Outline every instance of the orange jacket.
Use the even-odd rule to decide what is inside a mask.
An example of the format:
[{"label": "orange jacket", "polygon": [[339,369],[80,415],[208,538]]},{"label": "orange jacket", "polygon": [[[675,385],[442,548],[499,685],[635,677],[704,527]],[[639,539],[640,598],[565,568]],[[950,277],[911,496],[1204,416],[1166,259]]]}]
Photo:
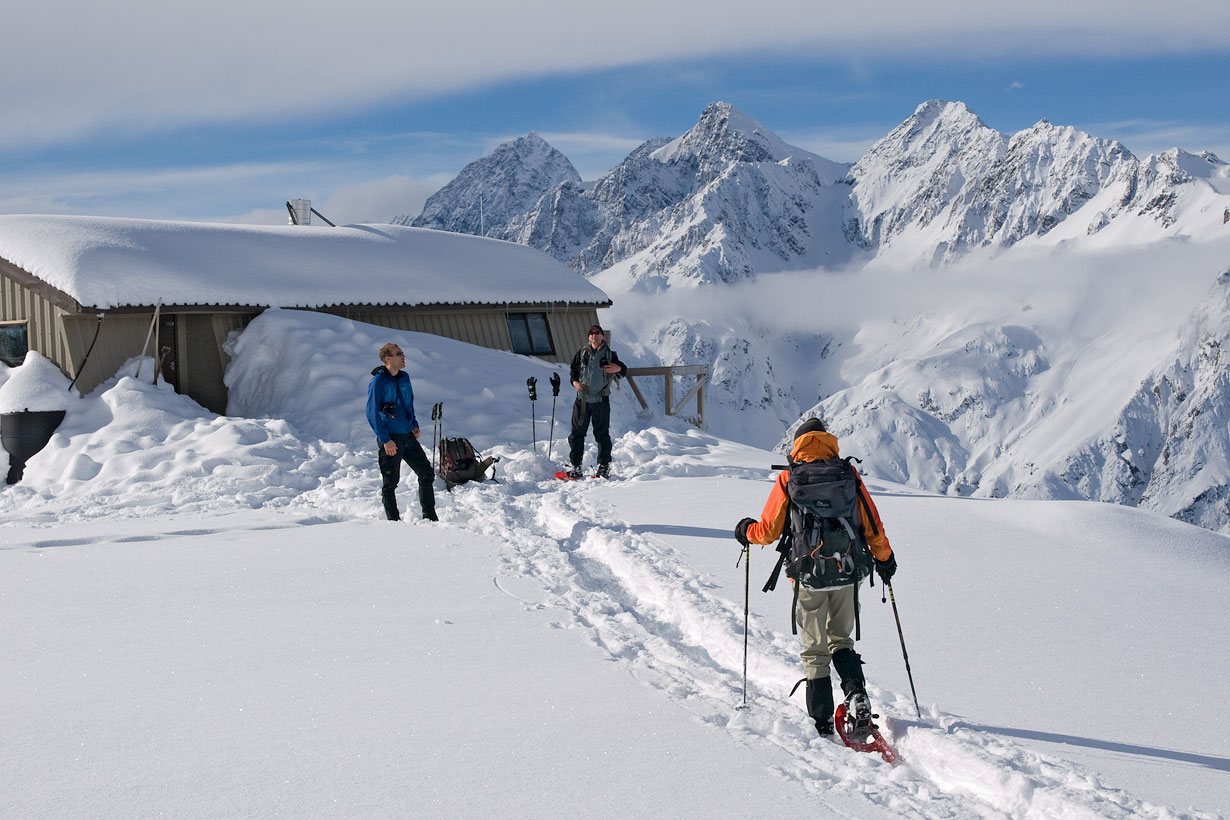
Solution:
[{"label": "orange jacket", "polygon": [[[789,508],[789,496],[786,486],[789,479],[789,470],[783,470],[776,478],[774,487],[765,503],[760,520],[748,526],[746,536],[751,543],[767,545],[777,540],[784,530]],[[892,550],[874,502],[859,477],[858,491],[867,504],[866,510],[859,504],[859,513],[864,532],[873,556],[880,561],[887,560],[892,554]],[[809,461],[839,457],[839,449],[836,437],[827,432],[814,431],[805,433],[795,440],[791,454],[792,462]],[[866,516],[869,508],[875,524],[874,529]]]}]

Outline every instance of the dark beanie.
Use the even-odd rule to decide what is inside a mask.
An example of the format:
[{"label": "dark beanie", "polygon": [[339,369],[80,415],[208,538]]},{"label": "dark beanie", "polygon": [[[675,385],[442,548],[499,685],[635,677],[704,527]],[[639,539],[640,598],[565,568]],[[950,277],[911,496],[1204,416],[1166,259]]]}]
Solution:
[{"label": "dark beanie", "polygon": [[796,429],[794,437],[796,441],[801,436],[810,432],[826,432],[825,426],[821,420],[813,417],[806,420]]}]

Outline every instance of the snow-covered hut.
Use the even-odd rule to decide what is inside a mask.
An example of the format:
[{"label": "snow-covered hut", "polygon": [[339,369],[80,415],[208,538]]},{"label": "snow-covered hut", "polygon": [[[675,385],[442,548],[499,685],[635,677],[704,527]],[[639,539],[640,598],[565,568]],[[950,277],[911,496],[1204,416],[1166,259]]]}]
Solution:
[{"label": "snow-covered hut", "polygon": [[160,358],[162,375],[178,390],[217,412],[225,411],[225,339],[269,306],[317,310],[392,328],[430,333],[480,345],[564,362],[585,341],[587,328],[597,321],[597,309],[612,304],[605,293],[557,261],[530,247],[473,236],[392,225],[312,226],[258,226],[55,215],[0,215],[0,359],[19,364],[27,350],[36,350],[57,364],[84,392],[114,374],[119,365],[142,352],[159,304],[159,320],[149,350]]}]

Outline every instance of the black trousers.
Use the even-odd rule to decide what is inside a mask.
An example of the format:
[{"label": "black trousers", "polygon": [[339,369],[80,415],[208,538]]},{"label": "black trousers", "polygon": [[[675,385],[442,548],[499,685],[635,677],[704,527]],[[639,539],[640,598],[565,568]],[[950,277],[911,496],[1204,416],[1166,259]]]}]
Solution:
[{"label": "black trousers", "polygon": [[568,439],[570,447],[570,460],[573,465],[580,465],[583,457],[586,433],[592,423],[594,438],[598,445],[598,464],[609,464],[612,456],[612,441],[609,430],[610,420],[610,405],[608,397],[604,397],[598,402],[587,402],[579,395],[574,404],[572,415],[572,429]]},{"label": "black trousers", "polygon": [[423,518],[433,520],[437,519],[434,504],[433,470],[423,449],[416,438],[411,434],[392,434],[391,438],[397,447],[397,454],[390,456],[386,454],[382,445],[378,442],[378,462],[383,481],[381,496],[386,515],[389,520],[400,520],[395,492],[400,480],[400,466],[403,459],[417,475],[420,504]]}]

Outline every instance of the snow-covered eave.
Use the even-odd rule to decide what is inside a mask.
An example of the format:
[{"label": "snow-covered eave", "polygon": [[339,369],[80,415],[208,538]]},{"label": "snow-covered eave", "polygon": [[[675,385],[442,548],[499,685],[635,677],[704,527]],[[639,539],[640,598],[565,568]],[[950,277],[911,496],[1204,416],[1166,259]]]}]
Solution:
[{"label": "snow-covered eave", "polygon": [[[574,302],[557,300],[543,301],[501,302],[359,303],[303,304],[260,305],[244,304],[161,304],[162,312],[187,313],[251,313],[273,308],[308,310],[331,312],[341,310],[357,312],[375,312],[392,310],[427,311],[523,310],[537,308],[608,308],[613,304],[609,299],[603,302]],[[110,314],[149,313],[156,307],[152,305],[122,305],[106,307],[81,306],[81,312],[102,312]]]},{"label": "snow-covered eave", "polygon": [[332,305],[383,304],[416,308],[449,304],[564,303],[603,306],[608,296],[558,261],[533,248],[503,241],[421,228],[358,225],[335,228],[308,226],[250,226],[82,216],[0,214],[0,253],[14,277],[66,310],[104,310],[162,304],[259,308],[274,306],[318,309]]},{"label": "snow-covered eave", "polygon": [[74,298],[0,256],[0,277],[6,277],[12,280],[22,287],[33,292],[55,306],[71,313],[79,313],[84,312],[84,307]]},{"label": "snow-covered eave", "polygon": [[[553,308],[609,308],[614,303],[608,298],[600,300],[572,300],[564,299],[509,301],[352,302],[263,304],[233,303],[206,303],[196,304],[162,303],[161,310],[170,313],[258,313],[272,307],[330,312],[340,310],[363,312],[390,310],[470,311],[475,310],[520,310]],[[156,304],[83,304],[75,298],[0,256],[0,276],[6,276],[24,288],[33,292],[60,309],[72,314],[99,313],[114,315],[152,312]]]}]

